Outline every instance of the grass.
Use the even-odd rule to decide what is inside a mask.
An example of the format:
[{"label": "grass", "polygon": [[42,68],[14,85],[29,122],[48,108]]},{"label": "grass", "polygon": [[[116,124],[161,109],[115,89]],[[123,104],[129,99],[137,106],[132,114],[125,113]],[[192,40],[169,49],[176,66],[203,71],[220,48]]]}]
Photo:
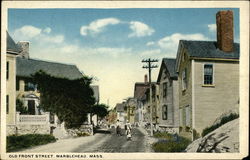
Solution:
[{"label": "grass", "polygon": [[56,140],[54,136],[46,134],[25,134],[27,135],[22,135],[16,136],[18,135],[7,136],[7,152],[11,152],[16,151],[27,148],[34,146],[46,144],[51,142],[55,142]]},{"label": "grass", "polygon": [[228,122],[238,118],[239,116],[239,114],[233,113],[230,114],[230,115],[223,117],[222,118],[220,122],[209,127],[206,127],[202,132],[202,137],[204,137],[204,136],[218,128],[224,124]]},{"label": "grass", "polygon": [[161,139],[157,142],[153,144],[153,148],[155,152],[183,152],[186,148],[191,142],[189,139],[176,135],[172,135],[168,133],[161,133],[157,132],[159,133],[154,134],[154,137]]}]

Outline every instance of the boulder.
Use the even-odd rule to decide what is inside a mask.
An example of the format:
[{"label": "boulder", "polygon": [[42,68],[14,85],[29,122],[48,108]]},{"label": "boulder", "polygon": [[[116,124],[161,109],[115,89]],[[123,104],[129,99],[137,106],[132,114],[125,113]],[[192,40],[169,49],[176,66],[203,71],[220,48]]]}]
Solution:
[{"label": "boulder", "polygon": [[239,118],[236,119],[225,124],[213,131],[205,136],[198,139],[193,142],[187,147],[185,151],[188,152],[207,152],[212,153],[210,152],[219,153],[224,153],[228,152],[232,153],[239,152]]}]

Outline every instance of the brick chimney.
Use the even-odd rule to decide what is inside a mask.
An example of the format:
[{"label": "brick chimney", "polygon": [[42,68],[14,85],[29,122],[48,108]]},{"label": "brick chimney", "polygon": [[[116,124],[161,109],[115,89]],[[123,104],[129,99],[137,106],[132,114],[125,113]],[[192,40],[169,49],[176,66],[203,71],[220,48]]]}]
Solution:
[{"label": "brick chimney", "polygon": [[217,12],[216,16],[217,32],[217,47],[221,50],[225,52],[232,52],[233,50],[234,37],[233,26],[233,12],[232,10],[229,10],[225,11],[221,11]]},{"label": "brick chimney", "polygon": [[23,58],[29,59],[29,42],[25,41],[20,41],[16,44],[19,46],[20,50],[20,51],[19,55]]},{"label": "brick chimney", "polygon": [[148,83],[148,79],[147,74],[145,74],[144,79],[144,83],[147,84]]}]

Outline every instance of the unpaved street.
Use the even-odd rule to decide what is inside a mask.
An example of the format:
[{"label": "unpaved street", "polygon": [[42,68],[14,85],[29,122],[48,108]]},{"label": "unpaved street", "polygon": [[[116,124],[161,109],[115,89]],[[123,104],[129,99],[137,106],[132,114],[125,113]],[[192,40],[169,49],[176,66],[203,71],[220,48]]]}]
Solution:
[{"label": "unpaved street", "polygon": [[117,136],[115,132],[115,129],[105,130],[101,130],[93,136],[74,138],[59,140],[57,142],[48,144],[47,145],[39,146],[29,149],[24,150],[21,152],[48,152],[52,153],[73,152],[77,153],[90,152],[151,152],[150,146],[148,143],[148,136],[141,129],[135,128],[134,128],[132,132],[132,139],[131,141],[127,141],[124,129],[122,131],[123,136]]}]

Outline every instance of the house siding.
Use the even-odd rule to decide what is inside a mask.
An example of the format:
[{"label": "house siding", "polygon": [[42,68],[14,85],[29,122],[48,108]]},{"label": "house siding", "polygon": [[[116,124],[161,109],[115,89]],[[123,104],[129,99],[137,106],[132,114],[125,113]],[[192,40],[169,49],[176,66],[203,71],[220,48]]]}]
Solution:
[{"label": "house siding", "polygon": [[15,125],[15,121],[16,105],[16,92],[15,94],[16,86],[16,76],[15,78],[16,72],[16,62],[15,55],[10,54],[6,54],[6,60],[9,64],[9,76],[7,80],[6,81],[6,95],[10,96],[9,97],[9,111],[7,115],[6,113],[6,123],[9,125]]},{"label": "house siding", "polygon": [[[159,121],[159,126],[173,126],[174,124],[174,117],[173,100],[173,83],[170,87],[171,80],[168,74],[166,74],[166,70],[165,67],[162,71],[162,75],[160,80],[159,89],[159,103],[158,107],[159,113],[158,111]],[[167,109],[168,116],[167,120],[164,120],[162,114],[163,114],[162,107],[165,105],[169,106],[168,107],[168,111]],[[166,83],[167,81],[167,90],[166,97],[163,97],[163,84]]]},{"label": "house siding", "polygon": [[[195,69],[194,67],[195,75],[194,82],[195,106],[195,129],[201,134],[203,129],[213,124],[214,121],[221,115],[229,110],[238,111],[239,105],[239,62],[207,61],[200,61],[196,60],[194,63]],[[214,80],[214,86],[208,87],[203,87],[203,72],[204,64],[213,64]]]},{"label": "house siding", "polygon": [[174,114],[174,127],[179,127],[179,95],[178,91],[179,87],[179,82],[177,80],[173,80],[172,87],[173,85],[173,98]]}]

